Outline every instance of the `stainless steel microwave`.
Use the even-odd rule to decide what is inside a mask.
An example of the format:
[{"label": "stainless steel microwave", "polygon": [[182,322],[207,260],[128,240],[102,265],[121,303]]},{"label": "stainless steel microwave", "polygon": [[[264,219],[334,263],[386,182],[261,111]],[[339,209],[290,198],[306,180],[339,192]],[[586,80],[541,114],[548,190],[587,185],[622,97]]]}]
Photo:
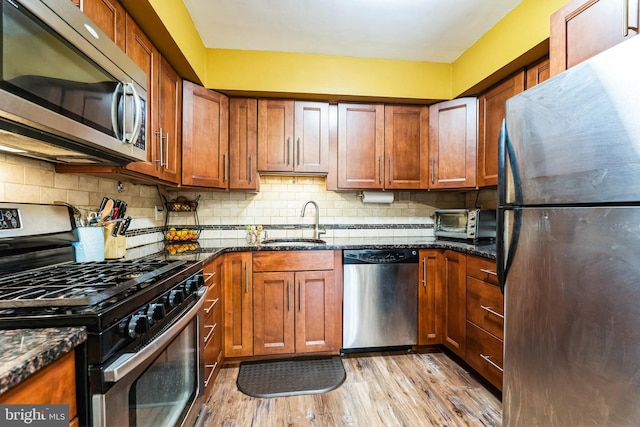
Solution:
[{"label": "stainless steel microwave", "polygon": [[448,239],[469,241],[492,240],[496,237],[496,210],[471,209],[447,209],[445,210],[435,210],[434,227],[434,233],[437,239]]},{"label": "stainless steel microwave", "polygon": [[146,160],[147,76],[130,58],[69,0],[0,0],[1,36],[0,57],[0,149],[18,154],[61,163],[92,164],[121,164]]}]

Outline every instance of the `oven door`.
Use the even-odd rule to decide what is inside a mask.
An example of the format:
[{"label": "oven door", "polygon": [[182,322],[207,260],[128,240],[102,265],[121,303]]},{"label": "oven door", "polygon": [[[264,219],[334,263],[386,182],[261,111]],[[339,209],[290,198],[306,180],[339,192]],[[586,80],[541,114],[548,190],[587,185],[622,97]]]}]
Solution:
[{"label": "oven door", "polygon": [[166,425],[193,426],[204,409],[204,364],[201,345],[202,309],[205,298],[203,294],[171,327],[135,354],[124,354],[103,370],[103,380],[114,385],[103,394],[94,394],[92,398],[93,426],[155,426]]},{"label": "oven door", "polygon": [[434,233],[436,237],[442,237],[458,239],[466,239],[468,236],[469,210],[450,209],[452,210],[435,210]]}]

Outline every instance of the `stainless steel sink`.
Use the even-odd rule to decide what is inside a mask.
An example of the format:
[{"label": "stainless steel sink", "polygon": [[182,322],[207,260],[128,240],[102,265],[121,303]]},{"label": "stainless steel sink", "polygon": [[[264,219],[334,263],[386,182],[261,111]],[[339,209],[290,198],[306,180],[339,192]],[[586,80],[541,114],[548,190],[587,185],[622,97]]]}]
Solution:
[{"label": "stainless steel sink", "polygon": [[326,241],[321,239],[299,238],[279,238],[275,239],[268,239],[262,242],[262,245],[279,246],[294,246],[317,245],[322,245],[326,244]]}]

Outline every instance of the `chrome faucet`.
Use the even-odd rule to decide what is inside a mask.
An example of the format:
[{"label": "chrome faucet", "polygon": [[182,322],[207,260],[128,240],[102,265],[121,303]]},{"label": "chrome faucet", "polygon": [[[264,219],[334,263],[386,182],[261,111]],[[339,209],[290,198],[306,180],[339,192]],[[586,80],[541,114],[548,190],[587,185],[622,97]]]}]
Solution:
[{"label": "chrome faucet", "polygon": [[320,232],[319,229],[319,209],[317,203],[314,201],[310,200],[305,203],[302,209],[301,213],[301,217],[304,217],[306,208],[308,204],[312,204],[315,208],[315,214],[314,235],[314,239],[318,240],[320,235],[327,233],[324,230]]}]

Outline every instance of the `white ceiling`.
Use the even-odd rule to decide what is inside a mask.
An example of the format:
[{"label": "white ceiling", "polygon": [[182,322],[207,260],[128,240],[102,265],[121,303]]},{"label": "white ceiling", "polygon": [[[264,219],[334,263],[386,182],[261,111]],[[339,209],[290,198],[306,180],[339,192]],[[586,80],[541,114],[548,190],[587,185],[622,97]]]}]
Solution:
[{"label": "white ceiling", "polygon": [[451,63],[518,4],[523,0],[183,0],[206,47],[211,48],[288,52],[389,59],[443,62]]}]

